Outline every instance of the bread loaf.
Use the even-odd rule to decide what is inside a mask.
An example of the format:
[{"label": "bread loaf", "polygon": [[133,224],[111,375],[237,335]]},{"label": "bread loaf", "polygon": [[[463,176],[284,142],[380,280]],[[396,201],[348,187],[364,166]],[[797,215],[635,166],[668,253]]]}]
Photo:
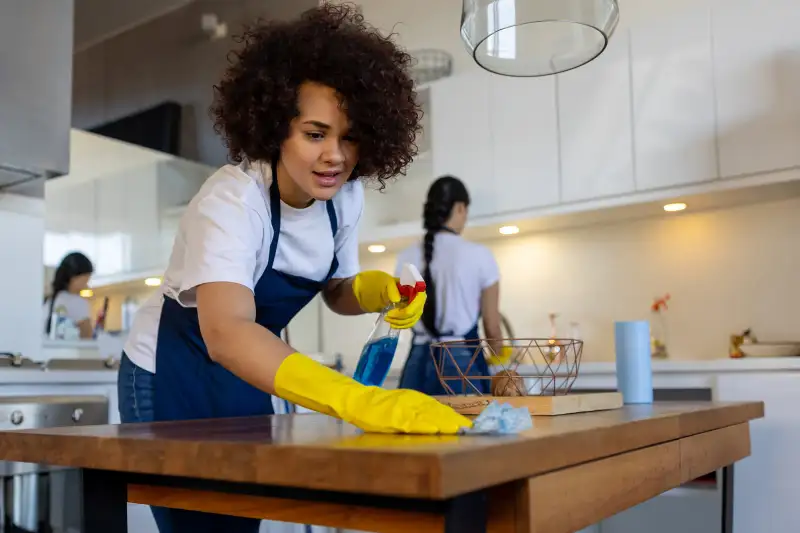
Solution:
[{"label": "bread loaf", "polygon": [[523,378],[515,371],[511,370],[502,370],[492,377],[492,382],[491,391],[493,396],[526,396],[526,391]]}]

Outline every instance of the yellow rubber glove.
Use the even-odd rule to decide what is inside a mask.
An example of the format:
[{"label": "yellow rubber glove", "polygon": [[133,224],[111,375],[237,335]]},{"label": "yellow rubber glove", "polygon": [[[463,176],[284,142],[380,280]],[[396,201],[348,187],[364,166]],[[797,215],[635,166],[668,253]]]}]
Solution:
[{"label": "yellow rubber glove", "polygon": [[[398,279],[385,272],[374,270],[361,272],[355,276],[352,285],[354,294],[362,310],[373,313],[380,312],[388,306],[400,302],[401,296],[397,286]],[[422,315],[427,296],[425,292],[419,292],[411,302],[404,306],[390,310],[386,316],[386,321],[396,329],[405,329],[413,327],[419,320]]]},{"label": "yellow rubber glove", "polygon": [[368,432],[384,433],[433,434],[456,434],[461,427],[468,428],[473,425],[470,420],[429,396],[413,390],[389,390],[361,385],[354,380],[320,364],[299,353],[293,353],[281,364],[275,377],[276,394],[281,398],[315,411],[339,418]]},{"label": "yellow rubber glove", "polygon": [[513,353],[513,346],[503,346],[500,355],[494,355],[490,356],[487,360],[488,364],[494,366],[500,365],[504,365],[508,363]]}]

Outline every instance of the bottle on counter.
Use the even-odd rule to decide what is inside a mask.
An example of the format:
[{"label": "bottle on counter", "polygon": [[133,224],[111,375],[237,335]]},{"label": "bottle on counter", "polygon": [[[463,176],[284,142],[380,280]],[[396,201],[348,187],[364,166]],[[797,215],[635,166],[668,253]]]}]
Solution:
[{"label": "bottle on counter", "polygon": [[69,319],[66,314],[66,310],[62,307],[59,306],[58,308],[54,308],[51,314],[50,321],[50,328],[49,337],[51,340],[64,339],[66,336],[66,331]]},{"label": "bottle on counter", "polygon": [[103,306],[98,312],[95,324],[94,333],[94,338],[96,339],[100,333],[105,330],[105,325],[109,304],[109,298],[106,296],[104,299]]}]

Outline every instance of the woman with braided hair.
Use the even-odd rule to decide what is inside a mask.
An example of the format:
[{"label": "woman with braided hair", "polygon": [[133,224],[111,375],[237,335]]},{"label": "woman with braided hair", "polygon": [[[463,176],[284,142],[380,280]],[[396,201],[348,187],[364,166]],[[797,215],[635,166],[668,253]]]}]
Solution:
[{"label": "woman with braided hair", "polygon": [[[499,273],[496,261],[488,248],[468,241],[460,235],[466,224],[470,197],[464,184],[454,176],[442,176],[433,182],[429,189],[423,213],[424,238],[422,243],[411,246],[400,254],[397,261],[397,272],[407,263],[414,264],[423,274],[427,287],[427,300],[420,320],[413,328],[412,346],[401,376],[399,388],[416,390],[431,395],[445,395],[446,391],[438,378],[431,355],[430,345],[436,342],[478,339],[478,319],[482,318],[485,336],[494,340],[492,348],[502,359],[510,348],[502,348],[499,305]],[[450,347],[448,356],[442,358],[444,375],[453,376],[459,375],[452,364],[457,363],[464,375],[489,377],[489,367],[485,357],[478,357],[470,366],[477,344],[467,343],[462,348]],[[456,393],[489,393],[490,380],[474,379],[470,381],[478,390],[466,389],[461,381],[452,381],[447,384]]]}]

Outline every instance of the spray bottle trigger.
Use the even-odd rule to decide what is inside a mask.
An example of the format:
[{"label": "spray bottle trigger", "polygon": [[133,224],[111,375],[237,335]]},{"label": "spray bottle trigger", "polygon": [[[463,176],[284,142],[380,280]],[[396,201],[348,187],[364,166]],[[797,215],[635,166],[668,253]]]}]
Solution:
[{"label": "spray bottle trigger", "polygon": [[426,285],[424,281],[418,281],[413,285],[403,285],[398,282],[397,287],[400,294],[402,300],[406,301],[407,303],[411,303],[418,293],[426,291]]}]

